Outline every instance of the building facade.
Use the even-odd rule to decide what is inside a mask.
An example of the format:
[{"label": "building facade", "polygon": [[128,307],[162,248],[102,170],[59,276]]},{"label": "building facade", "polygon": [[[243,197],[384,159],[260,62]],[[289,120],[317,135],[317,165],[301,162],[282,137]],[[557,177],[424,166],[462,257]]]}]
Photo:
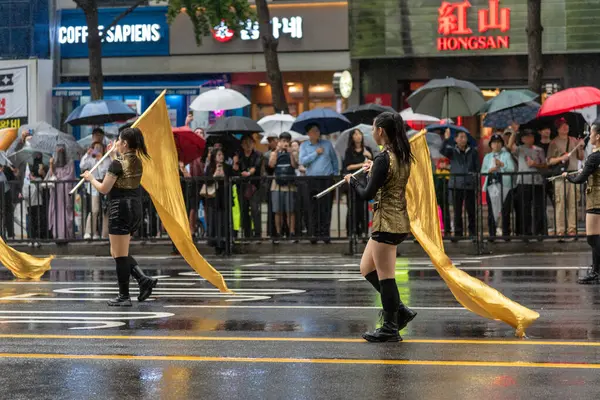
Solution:
[{"label": "building facade", "polygon": [[[173,125],[183,125],[189,105],[198,94],[214,86],[228,85],[244,93],[252,102],[252,106],[238,112],[256,118],[273,113],[270,90],[266,82],[266,66],[256,24],[249,21],[237,35],[223,24],[215,27],[211,36],[203,38],[201,46],[197,46],[189,17],[182,14],[170,25],[166,22],[166,5],[137,7],[108,33],[103,48],[103,71],[105,79],[105,97],[123,100],[141,112],[153,101],[163,88],[168,89],[168,101]],[[350,67],[348,36],[348,10],[346,2],[281,2],[269,3],[274,35],[279,36],[279,57],[291,113],[296,114],[316,106],[335,106],[335,97],[332,86],[333,73]],[[59,14],[55,40],[59,47],[60,69],[60,84],[54,88],[53,95],[61,99],[63,115],[82,102],[89,101],[88,66],[85,19],[81,10],[70,8],[71,2],[64,1]],[[125,9],[124,7],[100,8],[100,26],[106,26]],[[210,113],[194,116],[200,126],[209,124],[215,117]]]}]

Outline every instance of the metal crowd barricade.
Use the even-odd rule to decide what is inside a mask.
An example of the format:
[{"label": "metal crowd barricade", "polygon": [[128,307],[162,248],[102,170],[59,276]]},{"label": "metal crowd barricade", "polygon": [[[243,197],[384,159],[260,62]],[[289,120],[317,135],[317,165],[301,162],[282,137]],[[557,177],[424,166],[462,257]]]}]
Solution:
[{"label": "metal crowd barricade", "polygon": [[[316,194],[342,177],[313,177],[299,176],[287,178],[287,184],[282,186],[275,176],[263,177],[198,177],[181,179],[182,192],[193,237],[196,241],[206,243],[214,247],[217,254],[230,254],[244,250],[245,245],[276,241],[286,246],[297,241],[307,243],[346,241],[348,254],[358,253],[360,244],[369,238],[372,215],[371,204],[358,198],[344,185],[319,202],[314,198]],[[564,184],[560,179],[549,184],[543,175],[543,184],[534,184],[533,179],[538,173],[503,173],[501,177],[510,177],[508,186],[503,178],[495,183],[502,199],[498,210],[490,210],[493,201],[488,190],[483,192],[484,179],[492,175],[478,173],[461,175],[433,174],[441,222],[440,227],[447,241],[471,241],[477,254],[484,252],[488,243],[496,241],[522,240],[577,239],[585,230],[585,190],[583,185]],[[0,227],[2,236],[9,242],[30,243],[89,241],[85,236],[86,228],[92,209],[88,190],[89,184],[84,185],[74,197],[67,194],[77,181],[32,181],[27,189],[18,182],[0,182]],[[160,223],[160,219],[147,193],[143,192],[143,223],[133,240],[150,241],[170,240]],[[106,201],[103,195],[95,233],[91,232],[91,240],[106,240],[102,235],[102,228],[106,214]],[[459,187],[450,183],[470,179],[472,187]],[[474,203],[474,220],[467,214]],[[463,213],[457,207],[458,203],[465,202]],[[274,235],[280,226],[281,236]],[[564,233],[556,228],[564,226]]]}]

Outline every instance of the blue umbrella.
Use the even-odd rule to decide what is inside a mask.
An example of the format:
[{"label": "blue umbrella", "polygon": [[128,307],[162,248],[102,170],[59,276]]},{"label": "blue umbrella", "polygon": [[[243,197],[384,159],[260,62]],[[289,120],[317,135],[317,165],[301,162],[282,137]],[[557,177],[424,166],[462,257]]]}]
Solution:
[{"label": "blue umbrella", "polygon": [[464,132],[467,134],[469,146],[473,147],[477,147],[477,141],[473,138],[468,130],[464,127],[450,124],[433,124],[426,127],[426,131],[440,130],[443,136],[446,129],[450,129],[451,134],[450,141],[454,143],[454,138],[457,132]]},{"label": "blue umbrella", "polygon": [[487,114],[483,121],[484,127],[489,127],[501,129],[505,129],[513,122],[520,124],[525,124],[535,119],[540,108],[540,104],[534,101]]},{"label": "blue umbrella", "polygon": [[126,121],[137,116],[137,113],[124,103],[117,100],[95,100],[77,107],[66,119],[66,123],[76,126],[77,125],[101,125],[114,122]]},{"label": "blue umbrella", "polygon": [[291,128],[292,131],[302,133],[306,132],[306,126],[313,124],[317,124],[322,134],[328,134],[336,132],[341,132],[348,129],[352,126],[351,122],[344,116],[328,108],[318,108],[301,113],[295,121]]}]

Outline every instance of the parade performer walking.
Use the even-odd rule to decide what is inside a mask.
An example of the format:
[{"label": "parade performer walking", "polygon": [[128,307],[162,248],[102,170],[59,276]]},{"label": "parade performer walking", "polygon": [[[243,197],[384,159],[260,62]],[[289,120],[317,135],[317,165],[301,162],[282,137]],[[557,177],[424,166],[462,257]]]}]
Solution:
[{"label": "parade performer walking", "polygon": [[129,250],[131,235],[138,230],[142,219],[142,212],[140,184],[143,170],[142,163],[142,158],[150,158],[140,129],[128,127],[120,131],[118,140],[115,145],[119,155],[112,162],[102,182],[97,181],[89,171],[84,172],[83,178],[91,183],[101,194],[108,194],[109,204],[109,234],[111,255],[115,259],[119,290],[119,294],[115,299],[107,301],[109,306],[132,306],[129,291],[129,278],[131,274],[138,282],[140,292],[137,300],[144,301],[149,297],[157,283],[156,279],[149,278],[142,272],[134,258],[129,255]]},{"label": "parade performer walking", "polygon": [[409,142],[404,127],[404,122],[399,114],[385,111],[375,119],[373,126],[373,136],[378,145],[384,146],[383,150],[372,162],[368,161],[363,167],[370,174],[366,187],[351,174],[345,176],[345,179],[362,200],[375,199],[371,239],[368,242],[359,265],[361,273],[381,295],[383,310],[383,326],[372,332],[363,333],[363,338],[370,342],[395,342],[403,340],[399,333],[417,314],[404,305],[400,298],[395,278],[396,248],[410,233],[410,222],[407,210],[406,188],[413,159]]},{"label": "parade performer walking", "polygon": [[596,122],[591,126],[590,140],[593,150],[586,160],[583,169],[575,175],[565,172],[561,175],[572,183],[581,184],[587,181],[586,198],[586,229],[587,241],[592,249],[592,264],[588,274],[584,277],[579,279],[577,283],[584,284],[596,284],[600,283],[600,168],[600,122]]}]

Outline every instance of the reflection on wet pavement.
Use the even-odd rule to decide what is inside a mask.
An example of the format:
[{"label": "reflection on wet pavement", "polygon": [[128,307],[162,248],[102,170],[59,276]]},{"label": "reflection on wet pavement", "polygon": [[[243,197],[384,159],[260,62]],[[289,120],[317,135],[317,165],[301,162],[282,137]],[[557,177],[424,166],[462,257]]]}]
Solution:
[{"label": "reflection on wet pavement", "polygon": [[[597,398],[599,390],[594,383],[600,358],[600,293],[597,286],[578,286],[575,281],[589,261],[587,254],[473,257],[454,260],[461,268],[520,303],[541,313],[541,318],[528,329],[529,341],[514,341],[514,330],[501,322],[487,320],[462,309],[426,258],[398,259],[396,278],[402,300],[420,313],[402,333],[404,343],[377,345],[363,343],[359,335],[378,324],[380,302],[376,292],[363,280],[358,271],[359,258],[286,255],[210,260],[222,273],[235,295],[219,293],[177,258],[138,258],[142,267],[161,281],[150,301],[119,309],[108,308],[104,302],[117,293],[114,263],[108,258],[72,258],[55,260],[52,270],[39,282],[15,281],[7,271],[0,271],[0,362],[4,368],[0,383],[14,391],[10,398],[35,399],[34,393],[45,393],[41,398],[197,398],[208,396],[219,398],[335,398],[401,396],[405,398],[424,399],[448,398],[445,391],[462,394],[462,398],[555,398],[562,393],[567,398]],[[132,280],[132,297],[138,295]],[[42,384],[30,377],[44,377]]]}]

